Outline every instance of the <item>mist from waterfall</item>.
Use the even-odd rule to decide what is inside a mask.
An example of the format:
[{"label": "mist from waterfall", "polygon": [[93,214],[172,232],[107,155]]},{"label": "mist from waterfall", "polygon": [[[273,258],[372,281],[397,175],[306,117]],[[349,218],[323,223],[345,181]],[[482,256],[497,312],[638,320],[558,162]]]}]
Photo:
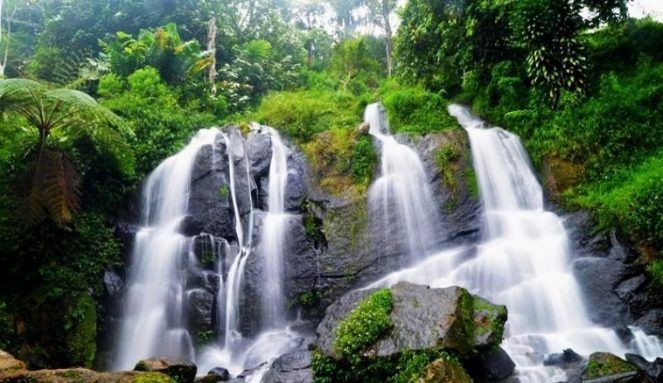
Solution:
[{"label": "mist from waterfall", "polygon": [[[517,136],[499,128],[486,128],[485,123],[474,116],[464,107],[453,105],[449,109],[469,135],[474,165],[484,210],[482,240],[476,247],[476,253],[473,257],[466,247],[448,250],[433,255],[414,266],[397,271],[370,285],[369,287],[388,286],[402,280],[439,287],[459,285],[496,303],[506,305],[509,312],[503,347],[516,363],[518,378],[521,382],[545,382],[565,380],[565,373],[556,367],[544,367],[542,363],[546,355],[568,348],[585,355],[599,350],[621,355],[629,351],[629,347],[623,344],[614,331],[594,325],[586,313],[580,289],[571,270],[571,247],[562,219],[552,212],[545,210],[542,189],[531,169],[527,154]],[[630,350],[650,359],[662,353],[660,341],[633,327],[634,339],[630,346]]]},{"label": "mist from waterfall", "polygon": [[379,256],[381,256],[384,248],[398,238],[406,240],[405,249],[411,260],[421,259],[433,251],[437,233],[437,226],[440,221],[437,212],[430,207],[435,205],[433,197],[423,165],[417,153],[409,147],[396,141],[395,137],[389,134],[389,127],[384,109],[378,102],[367,106],[364,115],[364,121],[369,124],[369,132],[380,144],[381,157],[380,161],[381,165],[379,178],[371,185],[369,192],[369,207],[372,218],[375,222],[372,238]]},{"label": "mist from waterfall", "polygon": [[200,130],[187,146],[178,153],[166,159],[149,175],[142,191],[142,208],[141,227],[136,234],[128,280],[125,306],[113,366],[115,370],[132,369],[138,360],[155,356],[167,356],[194,359],[193,343],[185,322],[183,310],[185,295],[185,267],[192,240],[177,232],[187,212],[191,175],[197,154],[205,145],[214,145],[218,129]]}]

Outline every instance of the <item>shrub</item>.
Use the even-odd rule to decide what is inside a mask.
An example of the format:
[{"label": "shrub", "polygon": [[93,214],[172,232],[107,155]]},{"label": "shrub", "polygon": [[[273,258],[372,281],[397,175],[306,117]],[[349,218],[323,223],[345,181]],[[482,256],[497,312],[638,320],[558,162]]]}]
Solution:
[{"label": "shrub", "polygon": [[382,102],[387,112],[392,130],[395,134],[400,132],[409,133],[425,134],[457,127],[457,123],[450,117],[446,111],[446,104],[442,97],[437,94],[427,91],[420,87],[388,87],[382,91]]}]

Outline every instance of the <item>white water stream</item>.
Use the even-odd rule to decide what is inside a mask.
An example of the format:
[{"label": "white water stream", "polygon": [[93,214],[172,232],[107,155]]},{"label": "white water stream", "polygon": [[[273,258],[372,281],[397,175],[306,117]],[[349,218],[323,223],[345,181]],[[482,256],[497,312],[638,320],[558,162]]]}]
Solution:
[{"label": "white water stream", "polygon": [[373,183],[369,191],[369,205],[371,213],[377,221],[377,228],[372,230],[373,240],[378,245],[376,250],[380,253],[385,245],[399,238],[406,239],[405,250],[412,260],[420,259],[433,252],[437,232],[436,228],[440,221],[435,209],[430,208],[435,205],[432,194],[422,162],[416,152],[406,145],[397,142],[395,138],[389,134],[389,127],[384,111],[379,103],[367,105],[363,120],[370,125],[369,133],[381,143],[381,169],[379,178]]},{"label": "white water stream", "polygon": [[136,235],[126,297],[125,315],[122,322],[113,366],[116,370],[133,368],[138,360],[157,355],[194,359],[193,343],[184,323],[183,307],[184,289],[184,267],[192,240],[180,234],[178,229],[187,212],[191,173],[198,151],[206,145],[213,145],[218,129],[207,129],[200,131],[183,150],[165,160],[150,174],[143,188],[142,199],[142,226]]},{"label": "white water stream", "polygon": [[[466,248],[453,249],[433,255],[412,267],[395,272],[372,284],[371,287],[390,285],[403,280],[439,287],[459,285],[494,302],[508,306],[509,314],[503,346],[516,364],[520,382],[552,382],[566,379],[563,371],[553,367],[544,367],[542,363],[546,355],[570,348],[581,354],[587,355],[598,350],[622,355],[629,350],[613,331],[594,325],[589,319],[584,307],[579,287],[571,271],[570,243],[562,220],[555,214],[544,209],[542,189],[531,169],[527,155],[518,137],[499,128],[484,128],[484,122],[474,116],[464,107],[453,105],[448,110],[467,131],[470,139],[474,164],[484,209],[484,223],[483,238],[474,257],[468,260]],[[630,350],[650,359],[663,354],[660,343],[655,337],[646,336],[641,330],[632,329],[635,337]]]}]

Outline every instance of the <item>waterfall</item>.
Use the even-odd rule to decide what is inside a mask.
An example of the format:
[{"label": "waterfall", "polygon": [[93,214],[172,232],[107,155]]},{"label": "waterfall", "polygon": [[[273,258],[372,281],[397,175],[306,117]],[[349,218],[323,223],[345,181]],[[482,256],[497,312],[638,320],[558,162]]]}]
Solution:
[{"label": "waterfall", "polygon": [[[285,194],[288,173],[287,162],[288,150],[276,131],[267,127],[259,127],[270,136],[272,153],[269,170],[267,208],[260,235],[260,242],[254,252],[252,242],[253,212],[250,216],[249,232],[245,235],[244,228],[240,223],[236,225],[236,231],[240,244],[240,251],[231,264],[226,280],[217,297],[218,307],[224,307],[224,315],[219,314],[219,324],[225,324],[217,331],[224,334],[225,339],[222,344],[207,346],[202,350],[198,359],[199,373],[202,374],[214,367],[226,367],[234,376],[248,369],[259,367],[247,377],[247,382],[259,382],[271,363],[275,358],[300,346],[302,342],[301,335],[290,329],[286,321],[285,313],[286,305],[283,288],[283,266],[285,246],[284,242],[290,216],[285,209]],[[240,302],[242,282],[245,267],[248,259],[259,255],[264,263],[265,286],[261,291],[262,318],[261,323],[263,331],[253,339],[244,339],[240,331]],[[247,156],[243,150],[240,154],[238,145],[233,145],[229,136],[222,133],[228,152],[230,184],[230,193],[236,218],[236,223],[240,221],[235,181],[236,171],[234,162]],[[247,160],[246,182],[252,181]]]},{"label": "waterfall", "polygon": [[381,166],[380,177],[374,182],[369,191],[369,207],[376,220],[376,229],[372,232],[379,256],[382,252],[385,244],[392,242],[398,238],[406,242],[401,250],[409,255],[411,259],[422,258],[433,251],[439,220],[434,208],[435,204],[422,162],[416,152],[406,145],[398,143],[394,137],[390,134],[385,112],[378,102],[367,106],[363,120],[370,125],[369,133],[381,144]]},{"label": "waterfall", "polygon": [[199,132],[184,149],[162,162],[148,177],[142,192],[142,226],[136,235],[128,281],[126,304],[114,360],[113,369],[132,369],[138,360],[159,355],[192,359],[194,355],[192,340],[186,328],[183,309],[185,275],[183,271],[192,240],[177,232],[187,212],[191,174],[197,154],[205,145],[214,145],[218,129],[206,129]]},{"label": "waterfall", "polygon": [[263,318],[263,327],[279,327],[285,323],[285,301],[283,289],[283,267],[285,246],[284,241],[287,229],[289,216],[285,211],[285,194],[288,174],[287,161],[287,149],[277,132],[271,128],[267,129],[271,139],[272,156],[270,164],[268,186],[268,210],[264,221],[262,238],[261,251],[265,264],[265,280],[267,288],[262,292]]},{"label": "waterfall", "polygon": [[633,328],[634,339],[629,346],[624,345],[614,331],[594,325],[589,319],[582,300],[581,291],[571,271],[571,247],[562,219],[552,212],[545,210],[542,189],[531,169],[527,154],[517,136],[499,128],[486,128],[484,122],[470,114],[466,108],[452,104],[449,109],[469,135],[476,174],[484,210],[482,240],[476,247],[476,254],[468,259],[467,248],[452,249],[435,254],[409,268],[397,271],[374,283],[370,287],[390,285],[402,280],[439,287],[459,285],[496,303],[506,305],[509,313],[503,346],[516,364],[518,379],[522,382],[544,382],[565,380],[564,372],[555,367],[545,367],[542,363],[546,355],[570,348],[581,354],[587,355],[596,351],[605,351],[620,355],[630,350],[649,358],[662,353],[660,341],[655,337],[645,335],[641,330]]}]

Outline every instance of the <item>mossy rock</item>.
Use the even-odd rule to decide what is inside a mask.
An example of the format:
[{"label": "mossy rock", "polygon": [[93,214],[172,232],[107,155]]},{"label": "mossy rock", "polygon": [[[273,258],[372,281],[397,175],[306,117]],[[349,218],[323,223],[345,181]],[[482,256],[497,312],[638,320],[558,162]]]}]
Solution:
[{"label": "mossy rock", "polygon": [[174,383],[178,382],[167,375],[157,372],[110,372],[102,373],[82,368],[75,368],[71,369],[47,370],[28,371],[26,370],[16,371],[11,374],[2,374],[0,371],[0,382],[5,383],[107,383]]},{"label": "mossy rock", "polygon": [[192,363],[184,360],[180,360],[165,358],[158,359],[154,358],[152,359],[148,359],[140,360],[136,365],[134,369],[136,371],[158,372],[169,376],[179,383],[189,383],[194,381],[197,370],[197,366]]},{"label": "mossy rock", "polygon": [[508,314],[506,306],[495,305],[480,297],[475,296],[473,299],[473,321],[474,347],[481,347],[482,345],[489,346],[493,346],[501,343],[504,331],[504,327]]},{"label": "mossy rock", "polygon": [[417,381],[417,383],[472,383],[472,380],[463,367],[458,361],[452,358],[440,358],[426,366],[425,373]]},{"label": "mossy rock", "polygon": [[637,367],[630,363],[610,353],[597,352],[590,355],[588,363],[582,375],[583,379],[592,379],[611,376],[624,373],[637,371]]}]

